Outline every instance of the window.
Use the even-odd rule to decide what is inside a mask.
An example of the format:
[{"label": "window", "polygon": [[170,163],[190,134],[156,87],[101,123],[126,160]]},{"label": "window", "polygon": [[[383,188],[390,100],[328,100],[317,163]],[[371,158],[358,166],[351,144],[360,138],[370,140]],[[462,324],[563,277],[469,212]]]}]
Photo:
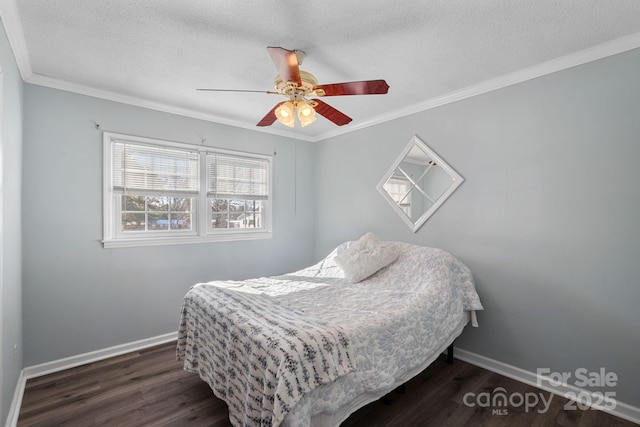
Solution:
[{"label": "window", "polygon": [[411,217],[412,187],[409,181],[401,178],[391,177],[383,186],[383,187],[392,199],[408,217]]},{"label": "window", "polygon": [[268,168],[264,160],[253,158],[222,154],[207,154],[206,159],[207,181],[207,194],[211,213],[209,227],[214,230],[219,229],[236,229],[240,228],[259,229],[264,226],[265,203],[267,199],[268,177]]},{"label": "window", "polygon": [[110,133],[104,133],[104,247],[156,245],[210,241],[266,238],[271,237],[271,156],[250,154]]}]

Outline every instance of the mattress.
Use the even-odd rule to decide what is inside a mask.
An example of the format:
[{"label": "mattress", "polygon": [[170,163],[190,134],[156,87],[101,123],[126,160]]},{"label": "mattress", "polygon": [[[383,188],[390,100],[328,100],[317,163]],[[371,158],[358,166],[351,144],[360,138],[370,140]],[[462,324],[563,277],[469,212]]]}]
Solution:
[{"label": "mattress", "polygon": [[[290,427],[325,426],[337,425],[360,407],[382,396],[420,372],[444,351],[462,331],[474,311],[483,309],[475,288],[471,272],[462,262],[444,250],[397,242],[388,242],[399,255],[396,261],[359,283],[349,283],[334,258],[349,246],[349,241],[339,246],[317,264],[289,274],[241,281],[210,282],[196,285],[192,291],[201,286],[223,287],[227,291],[261,295],[277,300],[282,306],[340,328],[349,339],[353,368],[329,383],[319,385],[301,396],[294,406],[288,410],[281,425]],[[178,356],[188,347],[193,333],[181,322],[178,344]],[[204,357],[197,362],[202,366],[212,363]],[[197,369],[203,379],[208,382],[201,370]],[[216,368],[208,365],[207,370]]]}]

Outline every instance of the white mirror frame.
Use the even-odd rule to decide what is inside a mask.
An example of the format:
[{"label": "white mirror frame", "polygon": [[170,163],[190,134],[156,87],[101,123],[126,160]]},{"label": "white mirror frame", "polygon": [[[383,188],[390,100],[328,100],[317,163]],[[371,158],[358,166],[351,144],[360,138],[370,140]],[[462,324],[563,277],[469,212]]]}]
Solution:
[{"label": "white mirror frame", "polygon": [[[389,169],[377,186],[378,190],[387,201],[414,233],[423,225],[426,221],[462,183],[465,180],[437,154],[416,136],[414,136]],[[442,168],[452,179],[452,183],[428,209],[414,222],[412,221],[402,209],[393,199],[384,188],[384,186],[394,173],[396,169],[403,161],[414,147],[418,147],[435,160],[436,164]]]}]

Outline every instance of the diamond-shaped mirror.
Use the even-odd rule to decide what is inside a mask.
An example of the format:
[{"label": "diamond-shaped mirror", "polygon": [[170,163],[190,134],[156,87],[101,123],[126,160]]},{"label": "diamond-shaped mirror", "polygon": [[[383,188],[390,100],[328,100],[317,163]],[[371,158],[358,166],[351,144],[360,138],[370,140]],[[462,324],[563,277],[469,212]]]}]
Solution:
[{"label": "diamond-shaped mirror", "polygon": [[421,226],[442,204],[455,190],[462,183],[463,178],[422,141],[415,135],[388,171],[377,186],[378,190],[411,229],[416,232]]}]

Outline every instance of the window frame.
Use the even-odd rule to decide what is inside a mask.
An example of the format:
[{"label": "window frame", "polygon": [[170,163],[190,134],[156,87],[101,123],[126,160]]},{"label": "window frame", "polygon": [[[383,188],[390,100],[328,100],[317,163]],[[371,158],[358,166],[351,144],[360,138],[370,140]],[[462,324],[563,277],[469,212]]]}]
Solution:
[{"label": "window frame", "polygon": [[[273,156],[185,143],[109,132],[103,132],[103,248],[154,246],[243,240],[266,239],[272,238],[272,230],[273,204],[272,197]],[[122,233],[121,220],[122,206],[120,194],[114,190],[113,179],[113,143],[118,141],[167,148],[197,151],[199,166],[199,192],[192,197],[192,230],[184,231],[147,231]],[[267,195],[264,201],[263,227],[259,229],[246,228],[210,229],[211,213],[207,184],[207,170],[206,157],[212,154],[218,154],[267,161]]]}]

